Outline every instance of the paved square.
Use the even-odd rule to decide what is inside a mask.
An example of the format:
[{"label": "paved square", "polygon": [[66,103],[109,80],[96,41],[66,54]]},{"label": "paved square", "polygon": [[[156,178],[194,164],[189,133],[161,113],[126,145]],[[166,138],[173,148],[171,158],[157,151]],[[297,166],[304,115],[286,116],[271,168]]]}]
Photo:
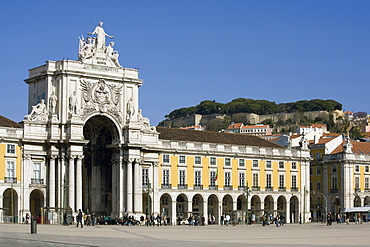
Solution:
[{"label": "paved square", "polygon": [[344,224],[335,224],[328,226],[318,223],[309,223],[304,225],[290,224],[279,227],[272,225],[264,227],[260,225],[242,226],[169,226],[155,227],[133,226],[86,226],[81,229],[74,226],[48,225],[37,225],[37,234],[30,234],[30,225],[16,224],[0,224],[0,246],[27,246],[31,247],[36,246],[133,246],[137,247],[146,246],[155,247],[160,246],[164,247],[171,246],[197,246],[195,247],[210,246],[370,246],[370,224],[366,223],[357,225],[353,223],[348,225]]}]

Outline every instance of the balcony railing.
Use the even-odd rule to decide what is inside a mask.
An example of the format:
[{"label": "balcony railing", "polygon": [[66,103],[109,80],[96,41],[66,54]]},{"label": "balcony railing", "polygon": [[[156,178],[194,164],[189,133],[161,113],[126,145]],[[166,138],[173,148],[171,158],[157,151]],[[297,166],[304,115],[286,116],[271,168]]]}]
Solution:
[{"label": "balcony railing", "polygon": [[286,191],[286,187],[278,187],[278,191]]},{"label": "balcony railing", "polygon": [[298,191],[298,187],[291,187],[291,191]]},{"label": "balcony railing", "polygon": [[247,186],[238,186],[238,190],[245,191],[246,187]]},{"label": "balcony railing", "polygon": [[7,183],[17,183],[17,178],[15,177],[4,177],[4,182]]},{"label": "balcony railing", "polygon": [[233,186],[231,185],[224,185],[223,188],[224,186],[224,190],[232,190],[233,188]]},{"label": "balcony railing", "polygon": [[260,186],[252,186],[252,191],[260,191]]},{"label": "balcony railing", "polygon": [[218,190],[218,185],[209,185],[209,190]]},{"label": "balcony railing", "polygon": [[188,185],[186,184],[178,184],[178,189],[188,189]]},{"label": "balcony railing", "polygon": [[36,178],[31,178],[31,184],[44,184],[44,179]]},{"label": "balcony railing", "polygon": [[331,188],[330,193],[338,193],[338,189],[332,189]]},{"label": "balcony railing", "polygon": [[194,183],[193,188],[194,189],[202,190],[203,189],[203,185],[195,185]]},{"label": "balcony railing", "polygon": [[172,189],[172,185],[170,184],[161,184],[161,188],[164,189]]},{"label": "balcony railing", "polygon": [[265,191],[273,191],[273,187],[271,186],[267,187],[265,187]]}]

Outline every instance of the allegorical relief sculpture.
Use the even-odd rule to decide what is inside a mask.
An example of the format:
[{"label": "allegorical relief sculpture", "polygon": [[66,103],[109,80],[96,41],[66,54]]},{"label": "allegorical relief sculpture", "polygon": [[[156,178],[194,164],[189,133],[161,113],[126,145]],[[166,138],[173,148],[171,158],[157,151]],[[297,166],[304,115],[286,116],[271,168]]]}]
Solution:
[{"label": "allegorical relief sculpture", "polygon": [[104,22],[99,22],[98,26],[95,29],[92,33],[88,33],[88,35],[94,35],[95,37],[88,36],[85,40],[82,35],[79,39],[79,51],[78,53],[79,61],[86,63],[113,66],[117,67],[121,67],[118,60],[118,56],[119,56],[118,52],[114,50],[113,45],[114,47],[114,42],[110,42],[108,46],[106,43],[106,37],[113,38],[115,37],[111,36],[106,33],[102,26]]},{"label": "allegorical relief sculpture", "polygon": [[30,114],[26,116],[25,117],[26,120],[33,121],[47,121],[48,115],[48,114],[45,102],[44,103],[44,99],[42,99],[41,102],[34,106],[32,106],[32,110]]},{"label": "allegorical relief sculpture", "polygon": [[121,119],[121,113],[117,110],[122,87],[114,84],[107,84],[103,78],[98,81],[94,82],[87,80],[81,79],[80,83],[82,90],[82,94],[84,102],[83,111],[83,117],[87,117],[90,114],[94,112],[107,112],[115,116],[119,119]]}]

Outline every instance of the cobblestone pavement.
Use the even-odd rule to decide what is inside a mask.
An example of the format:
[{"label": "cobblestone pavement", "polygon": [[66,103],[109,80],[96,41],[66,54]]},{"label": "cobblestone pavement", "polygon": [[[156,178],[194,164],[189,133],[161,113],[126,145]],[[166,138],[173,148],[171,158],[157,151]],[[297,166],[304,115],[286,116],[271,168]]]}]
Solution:
[{"label": "cobblestone pavement", "polygon": [[73,226],[49,225],[37,225],[37,234],[30,234],[31,230],[30,225],[16,224],[0,224],[0,246],[27,246],[31,247],[48,246],[131,246],[140,247],[147,246],[151,247],[184,246],[208,247],[219,246],[265,246],[269,247],[276,246],[370,246],[370,223],[358,224],[335,224],[328,226],[318,223],[309,223],[304,225],[294,224],[290,224],[279,227],[272,225],[264,227],[260,225],[242,226],[168,226],[156,227],[134,226],[86,226],[83,228],[77,228]]}]

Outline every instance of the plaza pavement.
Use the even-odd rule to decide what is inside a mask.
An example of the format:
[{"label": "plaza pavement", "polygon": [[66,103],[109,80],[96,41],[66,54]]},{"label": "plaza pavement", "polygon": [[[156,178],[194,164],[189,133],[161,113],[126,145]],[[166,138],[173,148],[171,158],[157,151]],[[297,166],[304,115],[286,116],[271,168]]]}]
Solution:
[{"label": "plaza pavement", "polygon": [[128,246],[143,247],[192,246],[196,247],[231,246],[256,246],[260,247],[265,246],[269,247],[278,246],[370,246],[370,223],[358,224],[351,223],[350,225],[334,223],[331,227],[319,223],[289,224],[279,227],[272,225],[264,227],[260,225],[240,226],[172,226],[153,227],[137,226],[86,226],[81,229],[74,226],[50,225],[37,225],[37,234],[31,234],[31,229],[30,225],[18,224],[0,224],[0,247],[11,246],[27,246],[31,247],[50,246],[61,246],[65,247],[72,246]]}]

